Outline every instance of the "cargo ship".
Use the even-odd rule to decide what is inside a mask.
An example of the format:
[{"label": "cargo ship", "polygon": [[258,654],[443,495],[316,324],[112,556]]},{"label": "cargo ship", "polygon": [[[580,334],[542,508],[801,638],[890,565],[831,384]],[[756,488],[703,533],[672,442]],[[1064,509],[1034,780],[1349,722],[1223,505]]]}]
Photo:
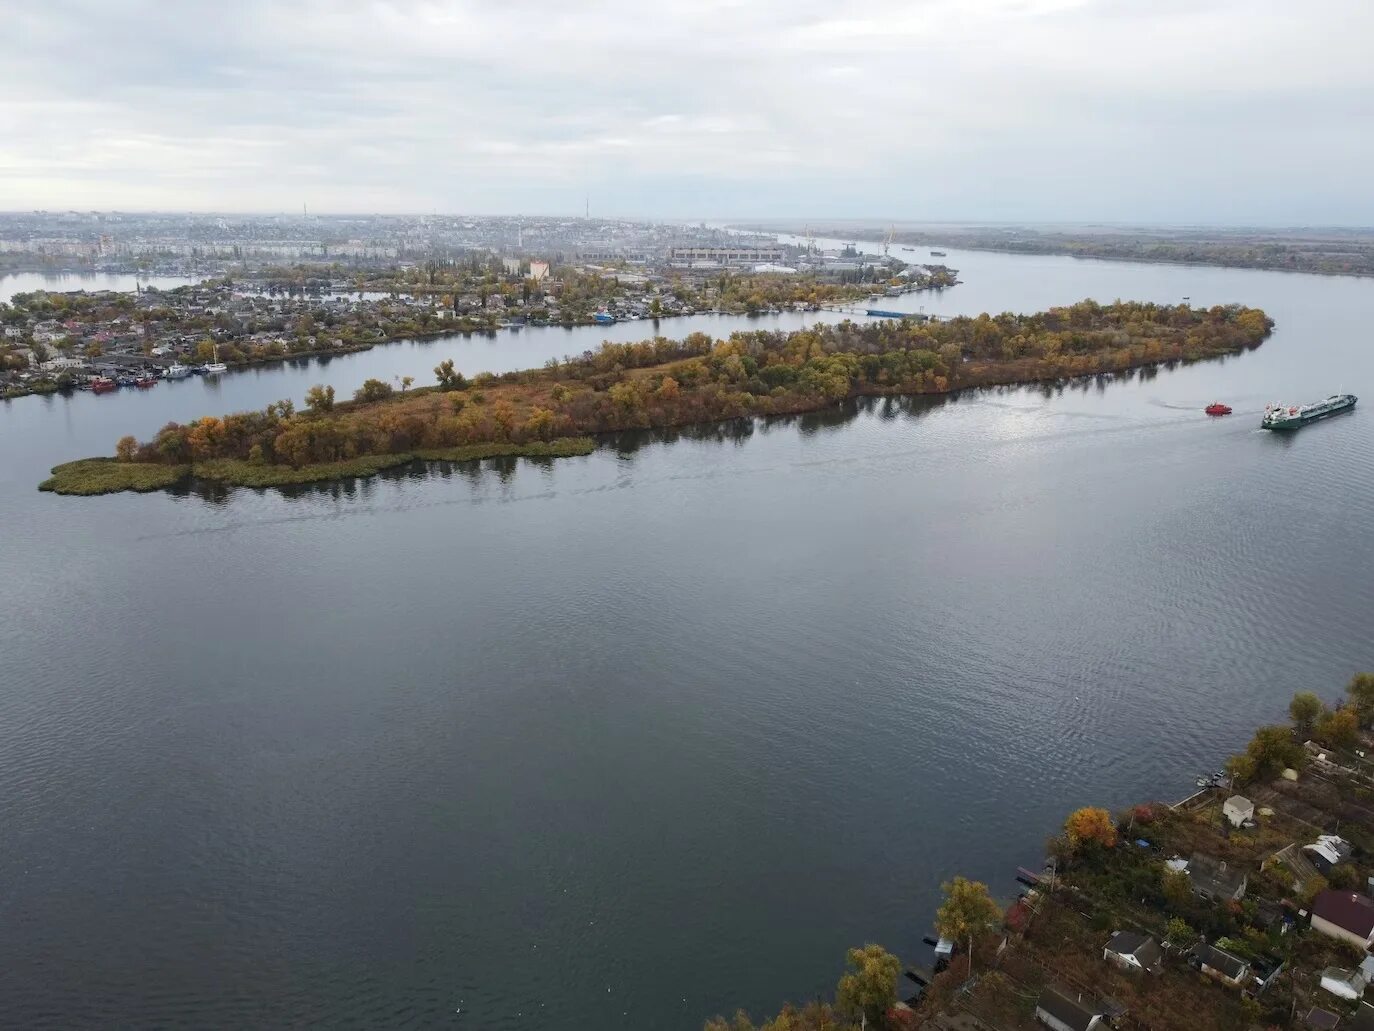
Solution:
[{"label": "cargo ship", "polygon": [[1271,404],[1266,406],[1261,424],[1262,428],[1273,430],[1285,430],[1298,428],[1310,422],[1353,408],[1358,398],[1352,394],[1339,394],[1311,404],[1300,405]]}]

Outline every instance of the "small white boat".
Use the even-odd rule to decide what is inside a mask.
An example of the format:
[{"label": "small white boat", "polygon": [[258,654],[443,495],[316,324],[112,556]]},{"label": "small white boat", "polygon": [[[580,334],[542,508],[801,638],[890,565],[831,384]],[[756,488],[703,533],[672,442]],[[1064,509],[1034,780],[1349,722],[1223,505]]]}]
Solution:
[{"label": "small white boat", "polygon": [[191,375],[191,368],[182,365],[175,361],[165,369],[163,373],[163,378],[173,380],[185,378]]}]

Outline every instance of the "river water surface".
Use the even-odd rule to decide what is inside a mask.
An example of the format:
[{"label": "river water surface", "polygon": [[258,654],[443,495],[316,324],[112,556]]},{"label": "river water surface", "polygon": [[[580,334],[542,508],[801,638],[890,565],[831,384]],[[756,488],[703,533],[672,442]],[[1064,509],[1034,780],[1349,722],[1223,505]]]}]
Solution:
[{"label": "river water surface", "polygon": [[[479,464],[299,491],[58,498],[33,490],[48,467],[178,419],[300,397],[317,381],[349,392],[369,376],[428,375],[444,356],[466,371],[514,368],[653,331],[647,324],[402,343],[343,358],[100,396],[24,398],[0,406],[0,777],[3,1023],[26,1027],[128,1024],[688,1028],[738,1004],[759,1011],[831,990],[847,946],[875,940],[918,962],[943,878],[966,872],[1006,895],[1070,807],[1180,796],[1301,688],[1333,696],[1355,669],[1374,668],[1374,417],[1364,408],[1284,438],[1256,428],[1264,401],[1354,391],[1374,403],[1373,280],[949,251],[963,285],[901,301],[944,313],[1035,309],[1088,297],[1258,304],[1278,328],[1255,353],[1066,392],[1016,389],[909,403],[881,401],[823,415],[663,438],[619,437],[584,459]],[[664,334],[801,320],[665,320]],[[1208,421],[1199,410],[1215,397],[1235,406],[1234,417]]]}]

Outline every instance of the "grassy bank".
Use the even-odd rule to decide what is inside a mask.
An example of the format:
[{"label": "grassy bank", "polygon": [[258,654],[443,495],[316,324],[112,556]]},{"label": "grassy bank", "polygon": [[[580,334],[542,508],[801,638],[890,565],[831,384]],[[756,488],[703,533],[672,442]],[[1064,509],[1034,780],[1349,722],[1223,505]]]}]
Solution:
[{"label": "grassy bank", "polygon": [[189,464],[164,466],[105,458],[85,459],[53,467],[51,476],[38,489],[64,495],[96,495],[123,492],[146,492],[162,489],[189,477],[234,486],[259,488],[291,486],[371,476],[379,472],[418,460],[456,462],[508,457],[555,458],[588,455],[596,446],[589,436],[522,443],[497,442],[376,455],[366,455],[342,461],[308,464],[298,467],[265,464],[237,459],[215,459]]},{"label": "grassy bank", "polygon": [[98,495],[125,491],[148,492],[168,487],[187,476],[191,471],[190,464],[158,465],[122,462],[112,458],[90,458],[58,465],[51,470],[51,476],[39,485],[39,490],[68,495]]}]

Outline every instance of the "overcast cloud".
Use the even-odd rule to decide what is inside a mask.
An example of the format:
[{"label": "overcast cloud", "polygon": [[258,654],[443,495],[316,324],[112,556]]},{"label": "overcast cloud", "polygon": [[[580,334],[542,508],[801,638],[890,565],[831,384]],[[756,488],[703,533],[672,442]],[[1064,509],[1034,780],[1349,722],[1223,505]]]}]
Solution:
[{"label": "overcast cloud", "polygon": [[652,216],[869,216],[900,219],[1039,219],[1374,224],[1374,61],[1374,3],[1369,0],[768,0],[417,2],[138,2],[134,0],[7,0],[0,13],[0,209],[87,208],[314,211],[577,212],[588,194],[596,213]]}]

